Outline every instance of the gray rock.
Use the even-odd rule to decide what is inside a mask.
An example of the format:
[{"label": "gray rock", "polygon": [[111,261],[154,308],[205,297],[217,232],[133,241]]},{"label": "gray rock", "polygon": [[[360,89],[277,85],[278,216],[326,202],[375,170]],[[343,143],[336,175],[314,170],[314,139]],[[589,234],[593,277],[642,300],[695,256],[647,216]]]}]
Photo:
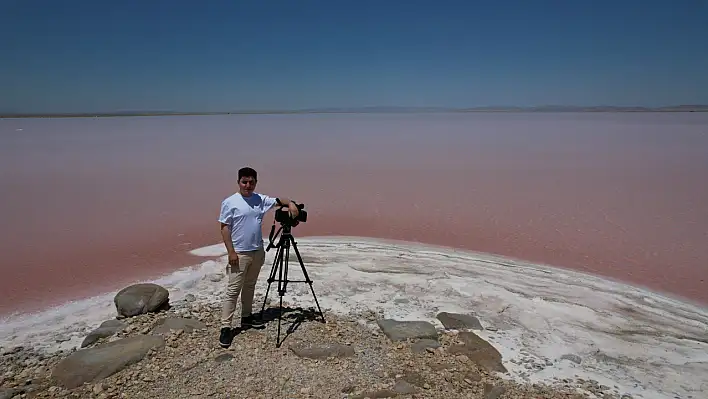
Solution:
[{"label": "gray rock", "polygon": [[392,398],[398,396],[398,393],[392,390],[388,389],[382,389],[380,390],[372,391],[363,393],[352,397],[352,399],[364,399],[366,398],[373,399]]},{"label": "gray rock", "polygon": [[127,326],[128,325],[124,322],[120,320],[114,319],[110,319],[105,321],[100,324],[99,328],[123,328]]},{"label": "gray rock", "polygon": [[412,384],[404,380],[398,380],[393,388],[396,393],[405,395],[408,394],[413,394],[417,392],[417,388]]},{"label": "gray rock", "polygon": [[475,316],[464,314],[441,312],[436,316],[441,322],[446,329],[456,329],[461,330],[465,329],[484,330],[479,320]]},{"label": "gray rock", "polygon": [[566,355],[562,355],[561,358],[563,360],[568,360],[577,364],[580,364],[582,361],[581,357],[577,355],[573,354],[564,354]]},{"label": "gray rock", "polygon": [[437,340],[427,339],[422,339],[415,342],[411,345],[411,350],[416,353],[421,353],[425,352],[427,348],[432,348],[434,349],[440,347],[441,345]]},{"label": "gray rock", "polygon": [[21,391],[17,389],[11,388],[0,388],[0,399],[9,399],[13,398],[13,396],[21,394]]},{"label": "gray rock", "polygon": [[376,321],[379,327],[388,338],[393,341],[404,341],[408,339],[428,339],[437,340],[438,336],[436,329],[431,323],[424,321],[399,321],[391,319],[381,319]]},{"label": "gray rock", "polygon": [[[409,371],[404,374],[403,379],[407,382],[416,386],[420,387],[424,387],[427,383],[426,379],[420,374],[414,371]],[[447,367],[443,366],[444,369],[448,369]]]},{"label": "gray rock", "polygon": [[297,356],[314,359],[319,359],[331,357],[350,357],[354,355],[354,350],[351,346],[334,343],[310,344],[297,343],[290,346],[290,348]]},{"label": "gray rock", "polygon": [[223,353],[221,354],[220,354],[214,358],[214,361],[218,362],[231,361],[234,357],[232,354],[228,353]]},{"label": "gray rock", "polygon": [[501,386],[492,386],[489,384],[485,384],[485,399],[497,399],[506,391],[505,387]]},{"label": "gray rock", "polygon": [[114,320],[108,320],[103,322],[98,328],[94,330],[86,336],[81,345],[81,349],[92,345],[102,338],[106,338],[112,336],[117,332],[125,328],[127,325],[121,321],[113,319]]},{"label": "gray rock", "polygon": [[9,348],[3,351],[3,356],[11,355],[12,354],[16,354],[21,352],[25,349],[24,346],[16,346],[13,348]]},{"label": "gray rock", "polygon": [[198,320],[190,318],[173,317],[169,317],[160,320],[155,323],[153,333],[160,334],[168,333],[172,330],[182,330],[188,333],[198,329],[206,329],[206,324]]},{"label": "gray rock", "polygon": [[468,380],[473,383],[476,382],[478,382],[482,380],[482,377],[478,372],[472,371],[470,372],[469,372],[465,375],[465,379]]},{"label": "gray rock", "polygon": [[151,312],[155,312],[169,308],[169,292],[163,287],[159,285],[151,283],[140,283],[128,286],[119,291],[114,298],[114,302],[119,317],[131,317]]},{"label": "gray rock", "polygon": [[506,373],[507,371],[502,362],[501,354],[489,343],[474,333],[469,331],[459,333],[458,338],[463,344],[458,344],[452,345],[448,351],[452,354],[463,354],[467,356],[471,362],[475,363],[491,371],[496,371]]},{"label": "gray rock", "polygon": [[151,348],[162,348],[165,344],[164,337],[157,335],[140,335],[121,339],[92,348],[75,351],[55,365],[51,377],[59,386],[69,389],[75,388],[87,382],[96,382],[113,374],[132,364],[141,361]]}]

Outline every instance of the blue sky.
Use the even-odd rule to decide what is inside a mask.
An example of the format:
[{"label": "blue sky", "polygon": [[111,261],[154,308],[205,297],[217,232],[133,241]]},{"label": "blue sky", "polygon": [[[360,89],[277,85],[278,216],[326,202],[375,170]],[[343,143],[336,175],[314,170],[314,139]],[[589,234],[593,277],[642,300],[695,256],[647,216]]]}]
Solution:
[{"label": "blue sky", "polygon": [[83,112],[129,110],[160,110],[221,111],[244,109],[268,109],[394,105],[398,106],[573,105],[625,105],[708,104],[708,0],[527,1],[378,0],[166,1],[0,0],[3,9],[0,15],[0,112]]}]

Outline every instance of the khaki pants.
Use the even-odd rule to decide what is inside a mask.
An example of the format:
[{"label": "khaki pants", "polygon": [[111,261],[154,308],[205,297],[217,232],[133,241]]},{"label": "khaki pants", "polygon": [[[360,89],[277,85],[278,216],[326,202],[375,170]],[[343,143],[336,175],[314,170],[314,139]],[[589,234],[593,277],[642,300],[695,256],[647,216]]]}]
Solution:
[{"label": "khaki pants", "polygon": [[262,266],[265,259],[265,252],[263,248],[258,249],[260,250],[238,253],[239,263],[238,267],[233,267],[227,264],[226,268],[228,283],[224,299],[222,304],[221,327],[232,327],[232,322],[236,307],[239,295],[241,295],[241,316],[246,317],[252,314],[252,306],[256,283]]}]

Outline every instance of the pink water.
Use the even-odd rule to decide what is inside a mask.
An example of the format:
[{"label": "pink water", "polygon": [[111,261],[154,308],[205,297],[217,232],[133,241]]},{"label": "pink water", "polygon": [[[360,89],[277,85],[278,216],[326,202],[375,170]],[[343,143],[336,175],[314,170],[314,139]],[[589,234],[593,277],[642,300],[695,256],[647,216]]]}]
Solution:
[{"label": "pink water", "polygon": [[0,315],[19,310],[33,310],[73,298],[118,289],[133,279],[153,277],[202,260],[190,257],[185,251],[220,242],[216,219],[221,200],[235,190],[238,167],[249,164],[260,172],[258,190],[275,196],[288,196],[307,204],[310,220],[294,229],[296,235],[358,235],[419,241],[494,253],[596,273],[708,305],[708,113],[602,114],[474,114],[364,115],[270,115],[0,120],[0,222]]}]

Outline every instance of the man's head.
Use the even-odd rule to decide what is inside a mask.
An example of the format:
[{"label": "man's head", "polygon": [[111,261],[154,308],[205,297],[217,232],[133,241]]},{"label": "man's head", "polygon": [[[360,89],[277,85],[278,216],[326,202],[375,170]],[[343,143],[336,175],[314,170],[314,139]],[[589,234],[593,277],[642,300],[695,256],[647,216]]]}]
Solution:
[{"label": "man's head", "polygon": [[238,180],[239,190],[240,194],[247,197],[253,194],[257,183],[257,172],[252,168],[248,167],[244,167],[238,170]]}]

